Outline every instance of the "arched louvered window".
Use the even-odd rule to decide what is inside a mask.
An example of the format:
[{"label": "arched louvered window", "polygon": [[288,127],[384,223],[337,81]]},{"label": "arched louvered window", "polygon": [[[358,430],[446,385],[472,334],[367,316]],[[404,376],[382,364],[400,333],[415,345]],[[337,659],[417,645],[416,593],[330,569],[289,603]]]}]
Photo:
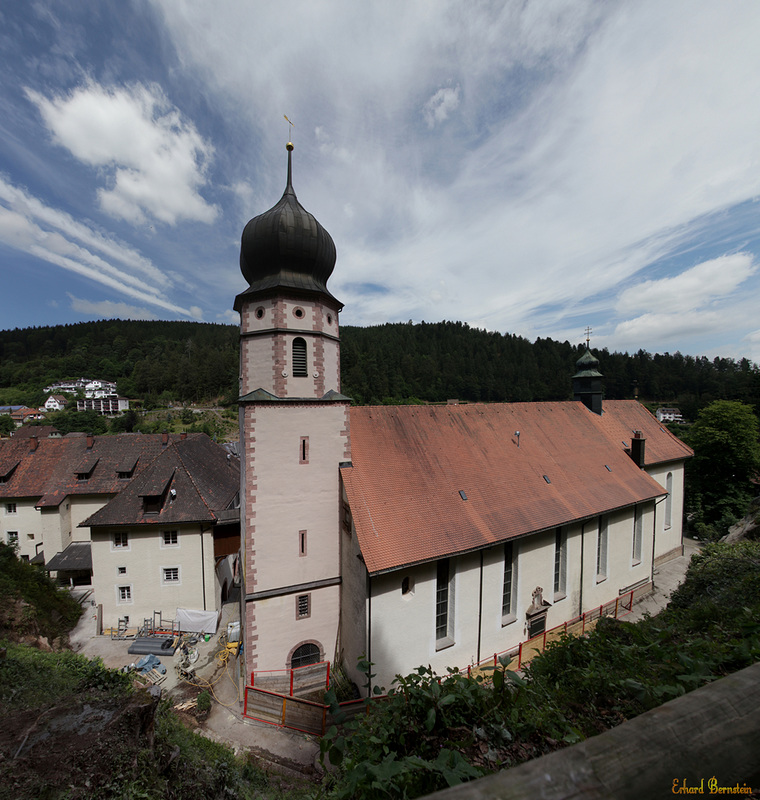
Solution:
[{"label": "arched louvered window", "polygon": [[307,377],[307,346],[305,341],[302,337],[298,337],[293,340],[292,347],[292,351],[293,377]]},{"label": "arched louvered window", "polygon": [[306,643],[296,649],[291,659],[291,668],[296,668],[318,663],[320,660],[320,651],[317,645],[310,643]]}]

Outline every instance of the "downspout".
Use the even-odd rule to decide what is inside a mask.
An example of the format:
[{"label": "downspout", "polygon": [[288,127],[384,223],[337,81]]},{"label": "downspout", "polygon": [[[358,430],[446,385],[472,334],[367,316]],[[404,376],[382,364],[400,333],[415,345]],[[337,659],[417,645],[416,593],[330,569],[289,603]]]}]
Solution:
[{"label": "downspout", "polygon": [[478,619],[477,651],[477,657],[476,664],[479,664],[481,659],[481,636],[482,614],[483,582],[483,551],[481,548],[480,553],[480,563],[479,586],[479,596]]}]

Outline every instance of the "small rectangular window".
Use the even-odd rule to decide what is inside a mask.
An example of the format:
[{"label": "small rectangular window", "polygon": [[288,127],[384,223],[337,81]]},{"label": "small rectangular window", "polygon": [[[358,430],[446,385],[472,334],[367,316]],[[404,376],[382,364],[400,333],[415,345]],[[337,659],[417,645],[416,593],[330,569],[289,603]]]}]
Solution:
[{"label": "small rectangular window", "polygon": [[118,586],[118,599],[120,603],[131,602],[132,597],[131,594],[131,586],[128,585],[124,586]]},{"label": "small rectangular window", "polygon": [[128,572],[126,566],[119,566],[117,569],[117,573],[120,575],[124,575]]},{"label": "small rectangular window", "polygon": [[302,530],[298,532],[298,540],[299,556],[306,556],[307,552],[306,548],[307,536],[307,530]]},{"label": "small rectangular window", "polygon": [[299,619],[310,617],[310,594],[305,594],[296,596],[296,618]]},{"label": "small rectangular window", "polygon": [[128,534],[125,530],[120,532],[115,532],[113,535],[113,548],[127,548],[129,545]]},{"label": "small rectangular window", "polygon": [[179,567],[170,567],[168,568],[163,568],[163,581],[166,583],[175,583],[179,582]]},{"label": "small rectangular window", "polygon": [[18,543],[18,537],[19,535],[17,531],[7,531],[7,542],[10,546]]},{"label": "small rectangular window", "polygon": [[162,531],[162,538],[163,546],[176,546],[178,543],[178,533],[175,529],[171,531]]},{"label": "small rectangular window", "polygon": [[5,512],[10,515],[12,514],[16,514],[17,512],[17,504],[15,503],[6,503],[5,506]]},{"label": "small rectangular window", "polygon": [[299,463],[304,464],[309,464],[309,436],[304,436],[300,438]]}]

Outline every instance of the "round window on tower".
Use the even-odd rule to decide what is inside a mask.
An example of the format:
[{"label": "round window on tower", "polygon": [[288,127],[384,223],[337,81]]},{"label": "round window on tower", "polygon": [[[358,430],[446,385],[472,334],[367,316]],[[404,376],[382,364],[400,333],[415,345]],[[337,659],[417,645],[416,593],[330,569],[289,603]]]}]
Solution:
[{"label": "round window on tower", "polygon": [[256,318],[260,320],[264,317],[265,311],[263,307],[259,307],[255,310],[255,314]]},{"label": "round window on tower", "polygon": [[305,315],[304,309],[300,307],[296,307],[293,312],[294,316],[299,319],[302,319]]},{"label": "round window on tower", "polygon": [[332,324],[332,316],[333,315],[329,314],[327,316],[327,322],[328,326],[331,326]]}]

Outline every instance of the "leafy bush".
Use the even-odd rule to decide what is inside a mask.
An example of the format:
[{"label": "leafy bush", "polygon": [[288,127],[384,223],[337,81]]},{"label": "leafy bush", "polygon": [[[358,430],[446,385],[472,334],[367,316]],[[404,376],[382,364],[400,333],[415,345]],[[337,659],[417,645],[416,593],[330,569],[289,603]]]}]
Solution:
[{"label": "leafy bush", "polygon": [[[80,605],[67,591],[59,588],[37,567],[26,562],[19,560],[13,548],[0,542],[0,636],[15,636],[27,634],[39,634],[51,640],[67,634],[74,627],[82,612]],[[20,600],[25,604],[20,621],[12,617],[14,602]]]},{"label": "leafy bush", "polygon": [[131,683],[128,676],[105,667],[99,658],[91,660],[69,651],[58,653],[39,651],[28,646],[6,642],[6,658],[0,660],[0,706],[6,709],[16,709],[37,708],[72,695],[80,696],[84,693],[93,692],[125,695],[130,691]]}]

